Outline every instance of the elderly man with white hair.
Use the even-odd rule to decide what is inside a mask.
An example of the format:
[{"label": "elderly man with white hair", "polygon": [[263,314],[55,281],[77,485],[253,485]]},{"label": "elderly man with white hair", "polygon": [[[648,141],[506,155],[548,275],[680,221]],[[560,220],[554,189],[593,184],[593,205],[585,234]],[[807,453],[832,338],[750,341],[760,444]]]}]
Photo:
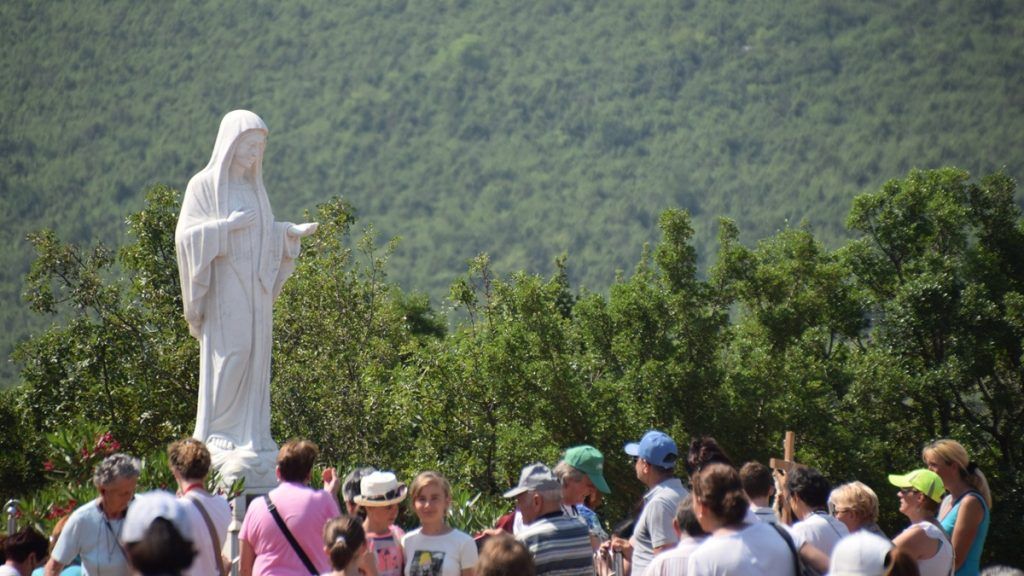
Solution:
[{"label": "elderly man with white hair", "polygon": [[59,576],[64,567],[72,562],[76,557],[80,558],[85,573],[115,576],[128,576],[130,572],[126,555],[121,545],[120,539],[126,513],[133,498],[141,469],[140,461],[123,453],[115,453],[106,457],[94,470],[93,481],[100,497],[81,506],[72,513],[55,545],[45,569],[45,576]]},{"label": "elderly man with white hair", "polygon": [[589,530],[583,521],[567,516],[562,509],[562,486],[548,467],[540,463],[535,463],[525,467],[522,471],[518,485],[503,495],[508,498],[515,498],[525,526],[516,536],[530,551],[534,558],[537,576],[556,574],[560,576],[592,576],[594,571]]}]

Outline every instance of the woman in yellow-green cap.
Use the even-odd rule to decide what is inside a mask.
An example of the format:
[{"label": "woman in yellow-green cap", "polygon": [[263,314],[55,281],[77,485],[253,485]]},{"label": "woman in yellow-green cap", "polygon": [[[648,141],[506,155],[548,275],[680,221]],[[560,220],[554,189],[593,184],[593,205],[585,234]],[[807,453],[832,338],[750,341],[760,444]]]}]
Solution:
[{"label": "woman in yellow-green cap", "polygon": [[953,572],[953,548],[936,517],[945,490],[941,478],[931,470],[919,469],[902,475],[889,475],[889,482],[900,489],[898,495],[900,502],[899,511],[911,520],[911,525],[893,539],[895,546],[913,557],[917,562],[921,576],[950,576]]}]

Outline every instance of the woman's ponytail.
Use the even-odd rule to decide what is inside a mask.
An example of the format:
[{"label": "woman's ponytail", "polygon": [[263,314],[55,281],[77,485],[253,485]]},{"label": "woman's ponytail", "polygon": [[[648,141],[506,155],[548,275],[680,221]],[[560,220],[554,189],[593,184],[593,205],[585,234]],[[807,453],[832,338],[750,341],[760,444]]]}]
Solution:
[{"label": "woman's ponytail", "polygon": [[356,554],[366,541],[364,529],[358,519],[348,516],[343,516],[329,521],[324,528],[324,543],[334,570],[344,570],[352,561]]}]

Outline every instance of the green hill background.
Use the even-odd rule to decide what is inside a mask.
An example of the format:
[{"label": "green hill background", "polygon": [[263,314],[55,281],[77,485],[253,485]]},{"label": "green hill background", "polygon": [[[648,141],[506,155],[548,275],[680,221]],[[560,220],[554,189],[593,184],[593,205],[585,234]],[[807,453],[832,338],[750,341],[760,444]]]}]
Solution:
[{"label": "green hill background", "polygon": [[[853,197],[915,167],[959,166],[979,175],[1004,168],[1012,177],[1024,173],[1024,3],[1007,1],[832,1],[622,0],[450,1],[375,0],[221,3],[201,0],[153,2],[110,1],[32,2],[14,0],[0,8],[0,354],[47,320],[31,316],[20,300],[21,279],[33,257],[24,235],[45,226],[81,243],[119,243],[125,215],[141,206],[144,189],[157,182],[183,189],[189,177],[207,162],[221,115],[242,107],[259,112],[271,128],[264,175],[278,219],[300,219],[303,211],[335,195],[345,196],[384,237],[403,236],[389,272],[406,289],[427,292],[437,307],[469,257],[488,251],[497,271],[551,272],[554,258],[566,252],[572,285],[603,292],[619,270],[633,267],[644,242],[655,238],[657,215],[667,207],[684,207],[694,215],[695,244],[703,260],[713,252],[717,216],[734,217],[748,242],[805,219],[828,245],[845,238],[842,223]],[[16,381],[13,366],[3,366],[0,382]]]}]

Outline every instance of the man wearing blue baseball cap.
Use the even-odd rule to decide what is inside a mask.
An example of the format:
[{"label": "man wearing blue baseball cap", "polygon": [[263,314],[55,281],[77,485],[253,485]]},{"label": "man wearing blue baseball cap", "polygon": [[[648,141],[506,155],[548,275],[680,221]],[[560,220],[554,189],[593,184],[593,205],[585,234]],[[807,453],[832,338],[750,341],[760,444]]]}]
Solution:
[{"label": "man wearing blue baseball cap", "polygon": [[639,442],[626,444],[624,452],[634,458],[636,476],[649,490],[644,496],[644,504],[636,523],[633,535],[628,542],[613,538],[613,547],[622,549],[624,557],[631,562],[631,574],[641,576],[655,555],[676,545],[679,541],[672,524],[679,501],[690,494],[674,474],[675,464],[679,456],[675,442],[664,432],[652,430],[645,434]]}]

